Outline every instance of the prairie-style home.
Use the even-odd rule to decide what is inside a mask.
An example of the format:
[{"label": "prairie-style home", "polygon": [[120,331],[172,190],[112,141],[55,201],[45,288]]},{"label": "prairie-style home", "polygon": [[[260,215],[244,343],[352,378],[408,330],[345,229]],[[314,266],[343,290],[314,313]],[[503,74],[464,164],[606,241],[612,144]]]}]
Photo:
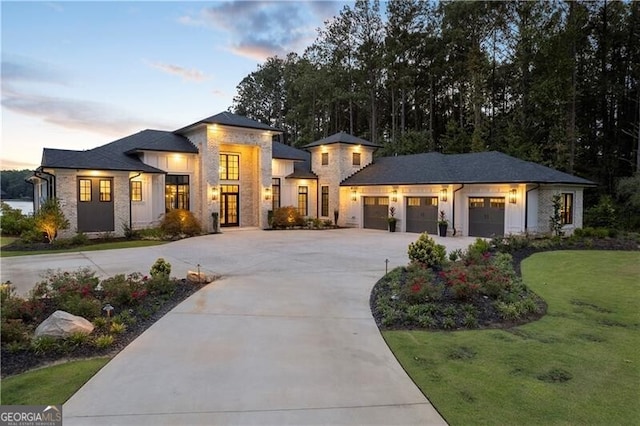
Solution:
[{"label": "prairie-style home", "polygon": [[107,232],[122,236],[124,225],[137,229],[157,226],[164,213],[172,209],[189,209],[201,222],[205,230],[213,232],[215,214],[221,227],[243,227],[268,228],[269,211],[285,206],[295,206],[303,216],[334,220],[336,211],[339,226],[387,230],[390,207],[395,207],[398,231],[436,233],[439,212],[443,211],[449,225],[449,234],[485,237],[528,232],[548,232],[553,196],[560,193],[562,201],[562,219],[566,233],[582,226],[584,188],[595,185],[590,181],[497,152],[454,154],[431,153],[375,158],[374,153],[379,146],[363,139],[341,132],[309,144],[301,150],[275,141],[282,132],[278,129],[229,112],[223,112],[173,131],[145,130],[90,150],[76,151],[45,148],[40,166],[33,175],[35,210],[49,197],[57,197],[71,225],[61,236],[70,236],[78,232],[94,235]]}]

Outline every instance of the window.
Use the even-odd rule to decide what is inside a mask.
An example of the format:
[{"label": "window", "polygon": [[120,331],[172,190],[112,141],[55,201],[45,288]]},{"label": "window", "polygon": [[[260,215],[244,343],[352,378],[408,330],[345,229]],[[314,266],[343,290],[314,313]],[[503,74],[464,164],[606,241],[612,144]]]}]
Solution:
[{"label": "window", "polygon": [[91,180],[87,179],[80,179],[79,182],[79,201],[82,202],[90,202],[92,197],[91,196]]},{"label": "window", "polygon": [[329,186],[322,186],[321,189],[321,216],[326,217],[330,216],[329,215]]},{"label": "window", "polygon": [[111,187],[111,180],[100,180],[99,183],[99,200],[102,202],[111,202],[112,200]]},{"label": "window", "polygon": [[142,182],[140,181],[131,181],[131,201],[142,201]]},{"label": "window", "polygon": [[361,154],[359,153],[354,152],[352,155],[352,165],[355,166],[360,166],[361,164]]},{"label": "window", "polygon": [[561,223],[564,225],[569,224],[573,224],[573,193],[562,193],[562,204],[560,213],[561,215]]},{"label": "window", "polygon": [[273,211],[274,211],[279,208],[280,208],[280,178],[273,178],[272,181],[272,207]]},{"label": "window", "polygon": [[235,154],[220,154],[219,179],[224,180],[239,180],[239,155]]},{"label": "window", "polygon": [[329,163],[329,154],[325,152],[326,153],[321,153],[321,165],[328,165]]},{"label": "window", "polygon": [[301,216],[307,216],[308,214],[308,187],[306,186],[299,186],[298,189],[298,210]]},{"label": "window", "polygon": [[421,199],[417,197],[410,197],[408,198],[407,199],[407,205],[415,207],[416,206],[420,206],[421,204]]},{"label": "window", "polygon": [[505,207],[505,198],[490,198],[490,207],[493,208],[500,208],[504,209]]},{"label": "window", "polygon": [[189,175],[167,175],[165,178],[165,210],[169,211],[173,209],[182,209],[189,210]]},{"label": "window", "polygon": [[484,206],[484,202],[485,202],[484,198],[469,198],[469,207],[472,208],[483,208]]}]

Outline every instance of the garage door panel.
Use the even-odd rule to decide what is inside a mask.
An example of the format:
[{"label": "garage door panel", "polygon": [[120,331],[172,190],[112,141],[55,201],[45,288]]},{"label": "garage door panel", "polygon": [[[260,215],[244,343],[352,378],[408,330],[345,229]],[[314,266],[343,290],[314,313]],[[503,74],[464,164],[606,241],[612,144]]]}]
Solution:
[{"label": "garage door panel", "polygon": [[437,197],[407,197],[406,202],[406,231],[419,233],[426,232],[433,234],[437,234],[438,204]]},{"label": "garage door panel", "polygon": [[487,237],[500,236],[504,235],[505,201],[505,197],[469,197],[469,236]]},{"label": "garage door panel", "polygon": [[388,197],[363,197],[364,209],[364,228],[371,229],[375,229],[388,230],[388,223],[387,219],[388,215],[388,208],[389,202]]}]

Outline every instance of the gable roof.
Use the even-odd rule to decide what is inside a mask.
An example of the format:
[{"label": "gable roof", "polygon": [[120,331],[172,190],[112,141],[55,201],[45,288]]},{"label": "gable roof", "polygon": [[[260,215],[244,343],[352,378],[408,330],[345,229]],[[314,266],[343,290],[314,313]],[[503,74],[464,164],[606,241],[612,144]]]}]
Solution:
[{"label": "gable roof", "polygon": [[556,183],[592,186],[596,184],[588,180],[564,173],[548,167],[515,158],[499,152],[487,152],[447,155],[433,152],[429,153],[379,158],[374,162],[343,181],[341,186],[374,185],[393,185],[469,183]]},{"label": "gable roof", "polygon": [[265,130],[282,133],[282,130],[270,126],[249,118],[226,111],[198,121],[175,131],[178,134],[202,124],[217,124],[229,126]]},{"label": "gable roof", "polygon": [[125,171],[139,171],[151,173],[164,173],[164,171],[146,164],[141,161],[135,153],[142,151],[176,152],[187,153],[198,153],[198,149],[185,137],[170,132],[154,130],[145,130],[91,150],[79,151],[44,148],[41,166],[52,168],[112,170]]},{"label": "gable roof", "polygon": [[327,145],[331,144],[340,143],[355,145],[360,145],[374,147],[378,148],[380,145],[371,142],[357,137],[343,131],[342,131],[317,141],[311,143],[304,146],[304,148],[309,148],[322,145]]}]

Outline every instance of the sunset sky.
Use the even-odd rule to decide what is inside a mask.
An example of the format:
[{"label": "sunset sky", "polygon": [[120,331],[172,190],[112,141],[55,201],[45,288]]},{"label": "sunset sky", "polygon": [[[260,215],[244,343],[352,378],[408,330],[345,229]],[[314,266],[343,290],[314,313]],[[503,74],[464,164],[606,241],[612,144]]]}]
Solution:
[{"label": "sunset sky", "polygon": [[2,140],[0,156],[2,169],[35,168],[40,164],[43,147],[80,150],[93,148],[147,128],[173,130],[225,110],[231,106],[237,84],[268,56],[282,56],[291,51],[301,53],[315,38],[317,28],[338,12],[346,2],[239,1],[224,2],[13,2],[1,1],[2,69]]}]

